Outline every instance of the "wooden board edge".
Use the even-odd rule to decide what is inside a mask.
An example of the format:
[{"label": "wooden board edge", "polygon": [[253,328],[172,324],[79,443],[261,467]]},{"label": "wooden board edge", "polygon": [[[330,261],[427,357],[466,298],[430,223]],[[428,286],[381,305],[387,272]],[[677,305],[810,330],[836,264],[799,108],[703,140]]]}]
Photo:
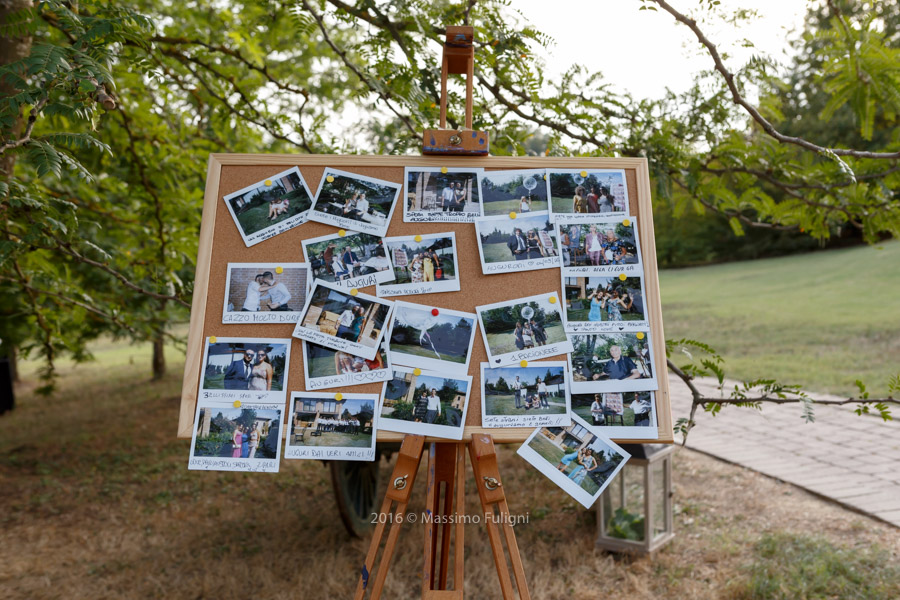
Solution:
[{"label": "wooden board edge", "polygon": [[539,168],[572,168],[573,161],[583,160],[586,168],[607,168],[640,169],[642,165],[647,173],[646,158],[588,157],[579,158],[567,157],[522,156],[490,156],[484,157],[389,155],[321,155],[299,154],[226,154],[211,154],[222,166],[230,165],[251,166],[255,165],[296,166],[363,166],[367,167],[442,166],[459,167],[471,162],[474,168],[520,168],[532,166]]},{"label": "wooden board edge", "polygon": [[215,220],[219,194],[219,185],[222,167],[222,162],[218,159],[224,155],[211,154],[209,158],[201,221],[201,227],[198,242],[198,252],[192,301],[178,425],[178,438],[191,438],[199,385],[198,375],[200,371],[203,352],[203,329],[205,318],[215,225]]}]

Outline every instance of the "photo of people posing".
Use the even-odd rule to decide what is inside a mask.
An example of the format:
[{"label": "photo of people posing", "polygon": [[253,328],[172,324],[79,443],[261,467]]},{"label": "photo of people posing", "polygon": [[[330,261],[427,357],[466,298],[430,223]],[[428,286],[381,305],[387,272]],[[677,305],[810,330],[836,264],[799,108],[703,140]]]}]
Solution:
[{"label": "photo of people posing", "polygon": [[[267,339],[235,338],[208,338],[205,352],[202,391],[206,393],[205,397],[217,397],[213,392],[219,390],[230,392],[254,392],[253,397],[258,399],[268,396],[271,401],[284,398],[283,391],[286,385],[286,365],[288,364],[290,340],[271,340]],[[231,394],[236,398],[242,396],[238,394]]]},{"label": "photo of people posing", "polygon": [[571,400],[572,412],[578,415],[594,427],[603,427],[605,432],[611,437],[634,439],[656,439],[658,436],[656,418],[655,393],[648,391],[642,392],[612,392],[588,394],[573,394]]},{"label": "photo of people posing", "polygon": [[306,390],[314,390],[349,386],[384,381],[390,376],[390,361],[383,345],[373,359],[369,360],[347,353],[304,341],[303,346],[305,384]]},{"label": "photo of people posing", "polygon": [[385,235],[402,187],[400,184],[363,176],[327,167],[323,173],[309,218],[311,220],[343,228],[381,236]]},{"label": "photo of people posing", "polygon": [[623,274],[615,277],[602,276],[592,277],[562,277],[563,281],[566,309],[566,331],[578,333],[589,333],[616,330],[646,329],[648,325],[644,310],[643,276],[628,277]]},{"label": "photo of people posing", "polygon": [[586,508],[590,508],[608,484],[623,467],[631,456],[607,437],[591,431],[580,417],[573,415],[572,424],[567,427],[543,427],[536,429],[519,449],[517,453],[574,498]]},{"label": "photo of people posing", "polygon": [[476,315],[447,309],[398,301],[395,305],[388,338],[388,347],[393,364],[465,374],[467,370],[475,333]]},{"label": "photo of people posing", "polygon": [[639,244],[635,232],[636,220],[633,216],[620,220],[591,222],[587,223],[573,223],[568,216],[556,219],[564,267],[601,267],[627,265],[637,265],[641,264]]},{"label": "photo of people posing", "polygon": [[393,277],[391,264],[381,237],[359,232],[346,232],[344,236],[334,234],[301,241],[304,258],[314,279],[326,282],[345,289],[360,288],[366,287],[389,280]]},{"label": "photo of people posing", "polygon": [[481,216],[481,210],[479,192],[479,179],[483,169],[457,168],[429,169],[417,167],[405,167],[405,188],[404,222],[471,222],[475,218]]},{"label": "photo of people posing", "polygon": [[[376,394],[345,394],[339,399],[334,395],[294,392],[291,396],[288,414],[289,430],[285,450],[285,459],[352,460],[375,460],[376,406],[380,397]],[[317,450],[327,448],[327,452]]]},{"label": "photo of people posing", "polygon": [[605,333],[585,335],[571,335],[573,350],[570,357],[572,378],[571,390],[573,394],[603,392],[647,391],[657,389],[652,348],[649,331],[640,331],[632,333]]},{"label": "photo of people posing", "polygon": [[541,211],[511,218],[507,215],[479,219],[475,221],[483,272],[487,274],[561,267],[559,252],[555,235],[555,229],[546,211]]},{"label": "photo of people posing", "polygon": [[211,404],[201,400],[196,414],[188,469],[199,470],[277,472],[281,437],[282,407],[276,404],[256,404],[244,403],[240,408],[219,404]]},{"label": "photo of people posing", "polygon": [[533,169],[531,170],[487,171],[482,174],[481,182],[482,210],[484,216],[507,215],[512,211],[522,215],[532,212],[548,210],[548,196],[549,188],[544,169]]},{"label": "photo of people posing", "polygon": [[312,205],[312,195],[298,168],[293,167],[233,193],[224,196],[225,203],[236,224],[244,242],[249,247],[271,237],[272,233],[282,233],[305,222]]},{"label": "photo of people posing", "polygon": [[491,367],[503,366],[534,358],[547,357],[570,352],[572,347],[564,330],[558,296],[555,292],[551,294],[545,294],[483,306],[476,307]]},{"label": "photo of people posing", "polygon": [[307,265],[303,263],[286,263],[277,265],[272,263],[229,263],[228,268],[223,316],[223,323],[271,323],[286,322],[295,323],[299,320],[300,312],[305,304],[308,285],[308,272]]},{"label": "photo of people posing", "polygon": [[385,246],[393,264],[393,279],[377,286],[376,295],[384,298],[397,295],[459,291],[460,285],[457,276],[457,261],[455,232],[442,233],[413,236],[391,237],[385,238]]},{"label": "photo of people posing", "polygon": [[316,281],[312,290],[300,321],[294,331],[293,336],[319,345],[356,355],[370,360],[375,358],[393,303],[362,293],[354,294],[340,289],[331,284]]},{"label": "photo of people posing", "polygon": [[567,383],[567,366],[565,361],[534,361],[523,367],[519,365],[493,368],[487,363],[481,363],[482,405],[482,427],[518,427],[569,426],[569,395]]},{"label": "photo of people posing", "polygon": [[567,170],[548,171],[548,180],[551,199],[551,212],[555,215],[628,214],[628,196],[624,170],[592,170],[571,169]]},{"label": "photo of people posing", "polygon": [[471,375],[446,375],[423,370],[417,375],[413,369],[394,366],[392,378],[384,384],[380,414],[379,427],[383,430],[425,435],[457,440],[462,439],[471,383]]}]

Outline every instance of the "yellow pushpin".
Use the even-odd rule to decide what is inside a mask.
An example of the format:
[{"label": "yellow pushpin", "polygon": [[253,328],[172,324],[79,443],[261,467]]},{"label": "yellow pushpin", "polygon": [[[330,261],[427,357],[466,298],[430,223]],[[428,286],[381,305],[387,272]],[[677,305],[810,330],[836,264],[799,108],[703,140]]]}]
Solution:
[{"label": "yellow pushpin", "polygon": [[448,168],[446,167],[441,167],[441,172],[442,174],[446,174],[448,172]]},{"label": "yellow pushpin", "polygon": [[629,219],[624,219],[622,222],[623,225],[626,226],[630,226],[631,222]]},{"label": "yellow pushpin", "polygon": [[645,336],[643,332],[639,332],[637,333],[636,334],[636,338],[640,340],[644,339]]},{"label": "yellow pushpin", "polygon": [[340,229],[338,232],[339,237],[343,237],[346,235],[346,231],[344,229]]},{"label": "yellow pushpin", "polygon": [[270,187],[272,184],[272,180],[268,179],[264,181],[265,186]]},{"label": "yellow pushpin", "polygon": [[334,181],[334,177],[332,175],[328,175],[326,178],[326,181],[330,183]]},{"label": "yellow pushpin", "polygon": [[279,266],[275,268],[275,272],[278,274],[282,274],[284,270],[283,267]]},{"label": "yellow pushpin", "polygon": [[353,296],[355,297],[359,293],[357,288],[352,288],[349,293]]},{"label": "yellow pushpin", "polygon": [[235,400],[233,403],[233,407],[235,408],[239,408],[242,406],[242,402],[239,400]]},{"label": "yellow pushpin", "polygon": [[416,376],[422,375],[421,374],[422,372],[420,368],[416,368],[413,370],[413,374]]},{"label": "yellow pushpin", "polygon": [[546,182],[548,176],[546,175],[548,174],[544,174],[543,178]]},{"label": "yellow pushpin", "polygon": [[520,361],[520,367],[524,368],[527,367],[528,363],[528,361],[523,359],[523,360]]},{"label": "yellow pushpin", "polygon": [[627,275],[625,273],[621,273],[619,276],[619,278],[621,281],[625,281],[627,279]]},{"label": "yellow pushpin", "polygon": [[517,214],[515,211],[511,211],[509,214],[510,219],[515,219],[517,218]]},{"label": "yellow pushpin", "polygon": [[416,243],[417,242],[421,242],[422,240],[422,236],[420,235],[415,235],[414,239]]},{"label": "yellow pushpin", "polygon": [[580,172],[581,177],[587,177],[588,174],[586,170],[585,172],[584,170]]},{"label": "yellow pushpin", "polygon": [[551,304],[555,304],[557,300],[558,299],[554,296],[551,296],[548,300]]},{"label": "yellow pushpin", "polygon": [[209,338],[209,342],[215,344],[217,340],[218,339],[214,336],[210,336]]},{"label": "yellow pushpin", "polygon": [[343,397],[342,393],[339,392],[334,395],[335,400],[340,401],[341,401]]}]

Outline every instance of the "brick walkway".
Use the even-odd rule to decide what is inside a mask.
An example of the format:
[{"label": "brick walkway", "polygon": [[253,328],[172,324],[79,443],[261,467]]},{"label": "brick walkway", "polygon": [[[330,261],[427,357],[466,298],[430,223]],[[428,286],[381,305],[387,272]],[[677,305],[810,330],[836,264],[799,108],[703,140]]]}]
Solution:
[{"label": "brick walkway", "polygon": [[[850,508],[900,527],[900,410],[892,410],[896,420],[885,422],[875,415],[858,416],[848,407],[815,406],[816,422],[808,424],[802,420],[799,404],[784,405],[764,405],[762,413],[750,408],[726,407],[715,417],[698,409],[697,424],[688,437],[687,447],[798,486]],[[689,416],[690,395],[686,386],[674,376],[669,376],[674,419]],[[714,380],[700,380],[696,384],[705,396],[718,396]]]}]

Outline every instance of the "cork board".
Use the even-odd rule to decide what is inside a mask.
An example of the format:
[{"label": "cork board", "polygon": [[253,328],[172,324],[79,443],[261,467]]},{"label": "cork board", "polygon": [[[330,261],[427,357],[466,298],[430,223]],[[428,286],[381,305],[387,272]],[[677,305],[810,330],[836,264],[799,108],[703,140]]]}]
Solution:
[{"label": "cork board", "polygon": [[[673,442],[671,409],[665,368],[666,358],[657,269],[648,166],[642,158],[455,157],[212,154],[208,167],[178,429],[178,437],[190,438],[200,382],[204,340],[208,336],[290,338],[294,324],[221,324],[228,262],[303,262],[301,240],[337,233],[335,227],[311,221],[248,248],[243,241],[222,197],[291,167],[298,166],[310,189],[315,191],[326,166],[402,184],[405,166],[428,167],[482,167],[487,170],[541,168],[625,169],[631,212],[637,219],[645,279],[645,308],[649,320],[659,384],[656,394],[659,442]],[[452,231],[456,233],[461,291],[398,297],[404,301],[474,313],[477,306],[556,290],[563,298],[559,268],[526,272],[482,275],[474,224],[403,223],[402,206],[398,206],[389,225],[388,236],[411,235]],[[480,333],[476,334],[469,371],[473,378],[464,441],[479,433],[489,433],[496,442],[523,442],[531,432],[530,428],[482,429],[480,363],[488,360]],[[305,391],[301,341],[293,338],[287,385],[289,391]],[[382,383],[353,386],[355,392],[381,394]],[[400,441],[404,434],[379,431],[377,441]],[[615,439],[619,443],[638,442],[642,440]],[[360,290],[374,295],[374,287]],[[564,360],[564,355],[551,360]]]}]

